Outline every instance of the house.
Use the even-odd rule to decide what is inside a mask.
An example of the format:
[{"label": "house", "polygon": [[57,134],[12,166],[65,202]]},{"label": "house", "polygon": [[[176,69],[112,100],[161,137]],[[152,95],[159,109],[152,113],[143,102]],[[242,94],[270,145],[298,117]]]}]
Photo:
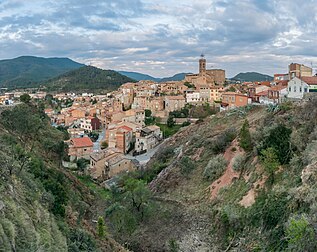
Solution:
[{"label": "house", "polygon": [[100,120],[96,117],[87,117],[85,118],[81,118],[80,121],[80,128],[81,128],[88,132],[91,132],[95,130],[99,130],[101,126],[101,124]]},{"label": "house", "polygon": [[295,63],[291,63],[289,66],[289,79],[293,79],[295,77],[299,78],[304,77],[312,77],[312,68],[306,66],[302,64]]},{"label": "house", "polygon": [[124,156],[118,149],[114,148],[108,148],[99,153],[94,153],[90,155],[90,162],[89,173],[94,179],[103,180],[109,179],[118,174],[124,172],[136,170],[138,167],[138,162],[134,159],[130,159]]},{"label": "house", "polygon": [[247,95],[239,93],[231,92],[224,92],[222,95],[222,103],[223,107],[230,108],[242,107],[247,105],[249,104],[249,100]]},{"label": "house", "polygon": [[314,77],[300,77],[302,78],[295,77],[288,82],[287,91],[288,91],[287,98],[294,99],[302,99],[306,93],[312,93],[317,92],[317,76],[312,76]]},{"label": "house", "polygon": [[200,94],[201,93],[195,90],[187,90],[186,93],[186,103],[193,104],[195,104],[201,102]]},{"label": "house", "polygon": [[185,107],[186,100],[185,100],[184,96],[180,95],[176,96],[165,96],[164,98],[165,106],[165,110],[166,112],[170,112],[174,111],[179,110]]},{"label": "house", "polygon": [[81,138],[71,138],[68,143],[69,144],[69,148],[68,155],[70,156],[71,160],[74,160],[80,158],[89,158],[90,155],[93,151],[93,143],[89,137],[83,137]]},{"label": "house", "polygon": [[116,143],[115,147],[120,150],[120,152],[124,153],[125,154],[129,152],[132,148],[133,140],[133,129],[127,126],[121,126],[117,128],[116,133]]},{"label": "house", "polygon": [[214,86],[216,87],[211,87],[210,90],[210,101],[220,101],[221,99],[222,92],[224,91],[224,87],[222,86]]},{"label": "house", "polygon": [[140,153],[145,152],[153,148],[158,145],[158,144],[163,138],[162,131],[161,133],[160,127],[159,127],[155,125],[151,125],[153,126],[148,126],[136,132],[135,149],[136,153]]},{"label": "house", "polygon": [[265,94],[262,92],[266,92],[270,87],[266,85],[261,85],[255,84],[251,83],[253,84],[248,85],[247,91],[248,97],[252,99],[253,102],[259,102],[259,99],[260,95],[258,94]]}]

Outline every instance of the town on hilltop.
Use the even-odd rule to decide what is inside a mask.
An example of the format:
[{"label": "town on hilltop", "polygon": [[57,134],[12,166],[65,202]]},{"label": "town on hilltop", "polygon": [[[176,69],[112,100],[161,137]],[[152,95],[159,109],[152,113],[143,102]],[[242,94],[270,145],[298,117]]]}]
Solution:
[{"label": "town on hilltop", "polygon": [[[288,73],[274,74],[274,81],[248,82],[238,82],[226,79],[225,70],[221,69],[206,69],[206,60],[203,55],[199,60],[199,73],[186,75],[184,80],[159,83],[152,81],[140,81],[136,83],[124,83],[118,90],[102,95],[96,95],[92,93],[65,93],[49,94],[43,91],[29,94],[31,98],[39,100],[46,100],[49,105],[45,109],[46,115],[50,117],[52,125],[65,130],[69,134],[68,147],[69,162],[64,162],[64,166],[70,167],[84,161],[88,166],[87,172],[96,180],[109,186],[117,174],[141,168],[148,161],[165,139],[180,129],[192,123],[198,123],[204,117],[211,116],[216,113],[250,105],[271,105],[276,106],[280,103],[288,100],[292,101],[307,99],[317,91],[317,76],[313,76],[313,69],[302,64],[290,63]],[[14,105],[25,92],[8,92],[0,97],[0,103],[4,106]]]}]

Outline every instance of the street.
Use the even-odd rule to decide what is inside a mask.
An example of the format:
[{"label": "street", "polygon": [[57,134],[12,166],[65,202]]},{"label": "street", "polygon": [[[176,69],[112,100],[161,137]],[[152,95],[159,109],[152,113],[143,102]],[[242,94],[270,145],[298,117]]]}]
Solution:
[{"label": "street", "polygon": [[99,152],[101,150],[100,145],[101,142],[105,140],[105,137],[106,129],[104,128],[101,133],[100,133],[98,138],[96,142],[94,142],[93,149],[94,152]]}]

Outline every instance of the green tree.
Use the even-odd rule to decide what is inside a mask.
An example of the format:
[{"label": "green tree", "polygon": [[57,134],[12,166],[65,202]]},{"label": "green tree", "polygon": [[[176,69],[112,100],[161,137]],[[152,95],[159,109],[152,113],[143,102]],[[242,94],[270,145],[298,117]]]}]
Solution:
[{"label": "green tree", "polygon": [[311,226],[306,217],[306,216],[303,215],[298,218],[291,217],[289,221],[288,225],[286,229],[286,237],[288,241],[288,249],[291,251],[303,251],[312,252],[317,251],[317,243],[314,230]]},{"label": "green tree", "polygon": [[100,238],[103,238],[106,234],[106,228],[104,220],[105,219],[101,216],[99,216],[97,224],[97,233]]},{"label": "green tree", "polygon": [[290,141],[292,130],[288,128],[281,124],[279,124],[279,125],[270,130],[268,137],[265,138],[262,148],[262,150],[270,147],[274,148],[278,157],[280,164],[288,164],[292,156],[292,153]]},{"label": "green tree", "polygon": [[148,109],[145,109],[145,117],[151,117],[152,113],[152,111]]},{"label": "green tree", "polygon": [[247,120],[246,119],[240,131],[239,138],[239,143],[240,147],[241,147],[247,152],[251,151],[252,149],[252,141],[249,129],[249,124]]},{"label": "green tree", "polygon": [[270,147],[266,149],[261,152],[262,156],[262,158],[261,160],[264,167],[266,171],[269,175],[270,182],[271,186],[274,182],[274,174],[275,172],[278,168],[280,164],[278,158],[277,154],[275,149]]},{"label": "green tree", "polygon": [[173,116],[169,116],[167,121],[167,125],[170,129],[171,128],[175,125],[174,117]]},{"label": "green tree", "polygon": [[106,141],[102,141],[104,142],[101,142],[101,146],[100,147],[102,150],[107,148],[108,147],[108,143]]},{"label": "green tree", "polygon": [[30,95],[25,93],[26,94],[22,94],[20,97],[20,101],[27,104],[31,101],[31,99]]}]

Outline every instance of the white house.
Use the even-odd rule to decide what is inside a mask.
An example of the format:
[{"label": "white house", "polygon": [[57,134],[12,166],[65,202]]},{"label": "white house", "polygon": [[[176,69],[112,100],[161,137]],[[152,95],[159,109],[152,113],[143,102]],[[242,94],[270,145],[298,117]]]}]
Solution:
[{"label": "white house", "polygon": [[312,76],[314,77],[305,77],[299,78],[295,77],[291,80],[288,83],[287,91],[288,91],[287,97],[289,98],[296,99],[301,99],[303,98],[305,93],[308,93],[317,92],[317,76]]},{"label": "white house", "polygon": [[186,103],[197,103],[201,101],[201,97],[200,92],[191,90],[187,90],[189,91],[186,91]]}]

